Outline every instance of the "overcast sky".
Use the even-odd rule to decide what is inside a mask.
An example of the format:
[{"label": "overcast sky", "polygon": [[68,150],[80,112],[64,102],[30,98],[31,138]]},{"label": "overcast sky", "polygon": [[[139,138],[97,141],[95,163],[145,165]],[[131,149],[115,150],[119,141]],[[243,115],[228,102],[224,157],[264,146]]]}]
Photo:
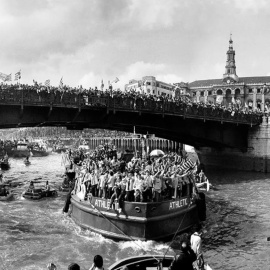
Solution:
[{"label": "overcast sky", "polygon": [[190,82],[199,79],[221,78],[224,72],[229,39],[231,31],[236,55],[237,76],[263,76],[270,75],[270,1],[264,0],[0,0],[0,71],[7,74],[16,72],[21,69],[22,75],[21,83],[32,83],[33,79],[41,83],[50,78],[52,85],[58,85],[62,76],[65,84],[72,86],[82,85],[86,87],[99,86],[102,78],[106,88],[108,80],[112,80],[117,76],[120,80],[117,84],[120,88],[131,79],[138,79],[146,75],[152,75],[161,80],[171,83],[183,81]]}]

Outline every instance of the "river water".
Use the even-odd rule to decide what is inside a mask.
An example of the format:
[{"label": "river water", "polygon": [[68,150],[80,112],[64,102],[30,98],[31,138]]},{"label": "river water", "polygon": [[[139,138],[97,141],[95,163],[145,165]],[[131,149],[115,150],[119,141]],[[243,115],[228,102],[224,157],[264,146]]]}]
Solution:
[{"label": "river water", "polygon": [[[76,262],[84,269],[90,269],[94,255],[99,254],[103,256],[106,268],[118,259],[128,256],[143,254],[143,251],[156,254],[162,254],[167,251],[168,243],[151,241],[143,242],[136,241],[116,242],[80,228],[68,217],[62,214],[62,210],[66,194],[59,192],[57,198],[49,198],[38,201],[29,201],[21,197],[21,193],[29,184],[30,179],[40,181],[39,185],[44,185],[44,181],[49,180],[52,187],[57,188],[61,184],[64,168],[61,164],[61,154],[52,154],[46,157],[32,158],[30,166],[25,166],[22,159],[11,159],[11,170],[4,172],[5,179],[22,184],[12,189],[16,194],[15,199],[9,202],[0,202],[0,269],[6,270],[29,269],[46,269],[46,265],[50,262],[54,262],[60,269],[66,269],[71,262]],[[203,238],[203,245],[204,257],[213,269],[231,270],[236,269],[269,269],[270,242],[267,242],[267,238],[270,234],[270,202],[269,197],[270,179],[264,174],[240,172],[214,171],[207,170],[207,175],[215,188],[207,193],[207,209],[208,218],[205,224],[205,232]],[[169,248],[169,254],[174,254],[174,250]],[[177,248],[177,242],[172,245]]]}]

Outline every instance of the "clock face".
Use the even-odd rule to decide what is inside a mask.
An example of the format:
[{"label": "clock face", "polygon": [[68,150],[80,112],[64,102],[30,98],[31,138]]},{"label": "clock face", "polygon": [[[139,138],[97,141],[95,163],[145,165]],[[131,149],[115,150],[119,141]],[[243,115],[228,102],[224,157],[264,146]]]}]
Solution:
[{"label": "clock face", "polygon": [[229,78],[227,81],[228,85],[230,82]]}]

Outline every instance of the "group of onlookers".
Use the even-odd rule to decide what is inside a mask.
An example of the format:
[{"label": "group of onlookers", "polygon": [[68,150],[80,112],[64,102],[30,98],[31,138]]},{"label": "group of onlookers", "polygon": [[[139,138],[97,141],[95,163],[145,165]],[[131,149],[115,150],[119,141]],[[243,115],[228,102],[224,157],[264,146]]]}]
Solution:
[{"label": "group of onlookers", "polygon": [[[127,91],[123,91],[119,89],[112,89],[112,86],[108,89],[100,90],[96,87],[87,89],[81,86],[77,87],[70,87],[65,85],[58,87],[51,86],[47,87],[36,83],[33,85],[21,84],[9,85],[1,83],[0,87],[0,91],[9,93],[14,92],[14,95],[18,91],[22,90],[28,93],[38,93],[41,103],[43,99],[58,103],[70,103],[70,104],[78,102],[77,94],[82,95],[81,102],[86,105],[91,106],[97,103],[93,103],[87,98],[96,97],[111,97],[121,99],[131,98],[135,100],[135,103],[131,106],[136,109],[136,100],[149,101],[153,101],[157,103],[161,103],[163,102],[176,104],[178,106],[184,106],[186,109],[192,107],[194,110],[196,107],[200,109],[210,108],[214,111],[221,111],[229,113],[233,118],[238,114],[245,114],[261,116],[263,114],[269,112],[263,111],[258,108],[254,110],[251,106],[245,105],[244,106],[239,103],[226,103],[228,104],[215,103],[211,101],[203,102],[196,102],[186,95],[155,95],[150,93],[140,92],[133,90]],[[162,107],[162,104],[158,105],[152,110],[154,110]],[[51,97],[50,93],[55,93],[55,98]],[[106,104],[102,104],[100,105],[106,106]]]}]

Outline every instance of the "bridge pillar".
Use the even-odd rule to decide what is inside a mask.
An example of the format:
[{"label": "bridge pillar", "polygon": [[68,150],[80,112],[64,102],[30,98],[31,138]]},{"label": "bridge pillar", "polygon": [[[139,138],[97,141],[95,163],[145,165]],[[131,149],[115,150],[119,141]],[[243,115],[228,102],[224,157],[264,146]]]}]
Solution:
[{"label": "bridge pillar", "polygon": [[211,167],[221,168],[228,169],[249,171],[264,172],[270,172],[270,120],[263,116],[263,120],[261,126],[251,127],[248,132],[248,146],[246,151],[242,151],[237,149],[227,148],[218,149],[207,147],[201,147],[196,149],[200,162],[204,164],[206,168]]}]

